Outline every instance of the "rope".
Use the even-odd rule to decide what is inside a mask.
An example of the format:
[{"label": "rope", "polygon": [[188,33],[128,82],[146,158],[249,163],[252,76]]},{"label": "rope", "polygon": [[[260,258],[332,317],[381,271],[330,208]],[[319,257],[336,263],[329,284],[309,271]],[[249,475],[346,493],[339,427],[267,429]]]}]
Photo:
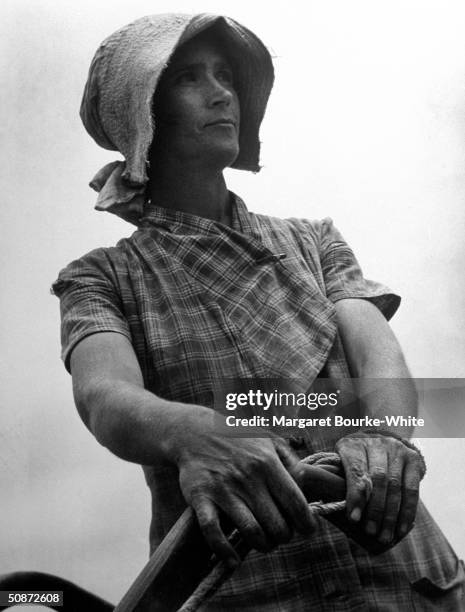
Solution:
[{"label": "rope", "polygon": [[323,465],[330,465],[334,467],[341,467],[341,460],[339,454],[334,452],[325,452],[321,451],[308,456],[300,460],[300,462],[316,466]]},{"label": "rope", "polygon": [[[220,586],[233,572],[223,561],[219,561],[212,570],[200,583],[194,592],[179,609],[178,612],[196,612],[202,604],[212,596]],[[331,452],[319,452],[302,459],[300,462],[316,466],[330,466],[334,468],[340,468],[341,462],[339,454]],[[323,503],[322,501],[309,503],[309,506],[313,513],[323,516],[345,509],[346,504],[345,500],[337,502]],[[249,549],[241,545],[240,535],[238,531],[234,530],[231,535],[230,542],[236,541],[240,543],[236,551],[241,559],[244,559]]]}]

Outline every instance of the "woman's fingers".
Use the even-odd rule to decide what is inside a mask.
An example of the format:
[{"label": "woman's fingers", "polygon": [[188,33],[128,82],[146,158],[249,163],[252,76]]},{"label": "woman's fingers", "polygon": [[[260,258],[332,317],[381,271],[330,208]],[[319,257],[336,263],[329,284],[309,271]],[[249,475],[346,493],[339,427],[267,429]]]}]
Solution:
[{"label": "woman's fingers", "polygon": [[[404,537],[412,528],[416,513],[419,496],[419,486],[424,470],[420,455],[401,441],[387,436],[363,435],[359,438],[351,437],[340,440],[337,446],[345,471],[347,486],[347,511],[352,520],[359,520],[363,517],[366,534],[376,537],[383,544],[387,544],[393,540]],[[368,480],[372,486],[368,501],[364,503],[364,495],[368,490],[363,488],[364,480]]]},{"label": "woman's fingers", "polygon": [[239,557],[229,542],[221,527],[217,507],[208,497],[199,496],[191,499],[191,504],[196,514],[200,529],[211,551],[219,558],[225,561],[232,568],[236,568],[240,561]]},{"label": "woman's fingers", "polygon": [[277,463],[269,477],[267,482],[270,493],[273,500],[273,506],[277,507],[279,513],[285,520],[288,525],[302,535],[307,536],[314,532],[316,528],[316,521],[314,516],[303,493],[291,475],[282,464]]},{"label": "woman's fingers", "polygon": [[200,528],[212,552],[225,561],[232,567],[237,565],[239,558],[223,530],[220,523],[219,511],[227,516],[231,522],[238,530],[249,547],[266,553],[280,544],[287,542],[292,538],[292,530],[284,519],[270,496],[267,492],[263,491],[257,494],[254,511],[239,498],[226,495],[220,500],[218,505],[207,497],[200,496],[192,501],[192,505],[196,514]]},{"label": "woman's fingers", "polygon": [[368,444],[366,450],[368,461],[368,473],[372,483],[372,491],[366,507],[365,529],[367,534],[373,536],[379,533],[385,517],[387,491],[388,487],[388,456],[386,452],[386,448],[381,444]]},{"label": "woman's fingers", "polygon": [[[383,445],[386,464],[386,477],[383,483],[385,495],[383,511],[377,522],[377,532],[379,541],[384,544],[387,544],[393,540],[395,536],[395,532],[402,500],[402,478],[404,466],[404,449],[400,442],[392,444]],[[373,482],[373,494],[375,494],[376,486]]]},{"label": "woman's fingers", "polygon": [[280,544],[288,542],[292,536],[292,531],[280,513],[270,496],[268,492],[263,490],[255,498],[255,503],[250,502],[250,506],[240,500],[235,500],[228,506],[227,513],[243,537],[250,547],[263,552],[268,552]]},{"label": "woman's fingers", "polygon": [[[384,518],[380,531],[379,539],[382,544],[387,544],[396,538],[396,532],[403,495],[402,492],[402,476],[404,465],[402,458],[395,458],[390,463],[386,501],[386,506]],[[415,511],[416,513],[416,504]]]},{"label": "woman's fingers", "polygon": [[372,484],[368,474],[368,461],[365,442],[363,438],[343,438],[336,444],[336,449],[340,456],[344,468],[344,472],[346,480],[346,509],[348,518],[355,522],[360,521],[371,492]]},{"label": "woman's fingers", "polygon": [[408,450],[408,458],[404,465],[402,481],[402,500],[399,513],[397,525],[397,532],[399,537],[405,536],[412,527],[415,519],[417,507],[419,499],[419,488],[421,479],[423,476],[423,467],[421,464],[420,458],[415,451]]}]

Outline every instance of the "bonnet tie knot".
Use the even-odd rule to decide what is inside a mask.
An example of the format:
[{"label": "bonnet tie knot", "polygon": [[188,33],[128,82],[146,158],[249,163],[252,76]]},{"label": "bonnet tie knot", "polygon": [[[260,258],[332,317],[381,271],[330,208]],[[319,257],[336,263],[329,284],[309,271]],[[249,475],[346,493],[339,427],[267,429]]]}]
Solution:
[{"label": "bonnet tie knot", "polygon": [[131,184],[125,177],[126,163],[122,161],[115,161],[105,165],[97,173],[89,184],[90,187],[99,193],[95,207],[96,210],[110,212],[135,225],[138,225],[139,220],[143,215],[143,209],[146,197],[145,194],[146,186]]}]

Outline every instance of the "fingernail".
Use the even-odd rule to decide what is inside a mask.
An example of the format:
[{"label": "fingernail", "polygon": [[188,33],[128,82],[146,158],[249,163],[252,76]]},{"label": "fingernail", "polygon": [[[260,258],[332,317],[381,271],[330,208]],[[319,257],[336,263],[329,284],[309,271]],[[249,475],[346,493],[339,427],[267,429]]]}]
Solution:
[{"label": "fingernail", "polygon": [[399,531],[400,536],[404,536],[407,532],[408,530],[408,526],[406,523],[402,523],[400,526]]},{"label": "fingernail", "polygon": [[379,539],[382,543],[388,544],[391,540],[392,538],[391,534],[389,530],[383,530]]},{"label": "fingernail", "polygon": [[377,532],[377,524],[373,521],[371,520],[370,522],[369,520],[366,526],[366,533],[369,535],[375,535]]},{"label": "fingernail", "polygon": [[360,521],[361,515],[361,509],[357,507],[353,509],[350,515],[350,520],[354,521],[352,522],[356,522]]}]

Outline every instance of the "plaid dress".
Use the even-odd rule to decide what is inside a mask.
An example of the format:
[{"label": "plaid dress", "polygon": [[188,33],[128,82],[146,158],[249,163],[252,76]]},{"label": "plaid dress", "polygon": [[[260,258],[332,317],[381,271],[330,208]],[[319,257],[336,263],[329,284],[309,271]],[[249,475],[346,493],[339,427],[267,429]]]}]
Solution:
[{"label": "plaid dress", "polygon": [[[132,342],[148,390],[163,398],[213,407],[213,382],[222,378],[301,378],[311,383],[321,372],[332,379],[351,377],[336,326],[334,302],[347,298],[369,299],[390,319],[401,300],[384,286],[365,279],[352,252],[329,219],[315,222],[298,219],[285,220],[250,213],[241,199],[234,195],[232,228],[196,215],[151,206],[136,233],[111,248],[96,249],[63,269],[52,289],[60,297],[62,320],[62,356],[69,370],[69,357],[76,343],[91,334],[106,331],[121,333]],[[292,612],[323,611],[343,611],[464,610],[464,569],[424,506],[420,505],[414,530],[394,549],[373,558],[324,519],[319,519],[319,530],[309,539],[297,537],[267,555],[252,551],[234,575],[205,606],[205,610]],[[186,506],[178,485],[177,472],[172,466],[144,466],[145,477],[152,494],[151,550],[155,548]],[[302,455],[333,448],[335,440],[324,433],[298,429]]]}]

